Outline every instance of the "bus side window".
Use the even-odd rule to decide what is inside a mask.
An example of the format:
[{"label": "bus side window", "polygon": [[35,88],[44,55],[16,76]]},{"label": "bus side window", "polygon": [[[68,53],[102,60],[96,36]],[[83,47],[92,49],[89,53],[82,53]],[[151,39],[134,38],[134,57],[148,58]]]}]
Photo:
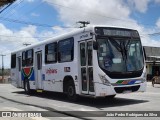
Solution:
[{"label": "bus side window", "polygon": [[58,46],[58,58],[59,62],[68,62],[73,61],[74,57],[74,39],[72,38],[68,38],[70,39],[67,39],[59,41]]},{"label": "bus side window", "polygon": [[25,58],[25,52],[26,51],[22,52],[22,67],[25,67],[26,63]]},{"label": "bus side window", "polygon": [[25,56],[26,54],[25,58],[26,56],[25,63],[26,61],[26,66],[32,66],[33,64],[33,49],[27,51],[26,52]]},{"label": "bus side window", "polygon": [[14,55],[11,55],[11,68],[15,68],[16,66],[16,54],[12,54]]},{"label": "bus side window", "polygon": [[45,48],[45,62],[46,64],[53,63],[57,62],[57,43],[55,42],[56,43],[51,43],[46,45]]}]

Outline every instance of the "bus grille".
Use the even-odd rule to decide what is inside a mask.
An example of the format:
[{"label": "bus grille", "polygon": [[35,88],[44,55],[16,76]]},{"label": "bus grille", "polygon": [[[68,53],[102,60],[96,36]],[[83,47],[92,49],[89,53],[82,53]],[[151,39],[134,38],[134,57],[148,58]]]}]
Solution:
[{"label": "bus grille", "polygon": [[138,90],[140,87],[140,85],[137,85],[137,86],[123,87],[116,87],[114,88],[117,94],[118,93],[123,93],[125,91],[130,91],[134,92]]}]

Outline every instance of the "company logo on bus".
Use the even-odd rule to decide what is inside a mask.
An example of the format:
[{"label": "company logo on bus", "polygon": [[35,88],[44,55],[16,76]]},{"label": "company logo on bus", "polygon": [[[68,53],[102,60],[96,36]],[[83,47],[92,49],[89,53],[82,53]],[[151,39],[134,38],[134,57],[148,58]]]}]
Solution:
[{"label": "company logo on bus", "polygon": [[48,68],[50,69],[46,69],[46,74],[50,75],[51,74],[57,74],[57,69],[56,69]]},{"label": "company logo on bus", "polygon": [[28,68],[23,68],[21,73],[22,75],[22,80],[25,80],[23,79],[28,78],[30,80],[35,80],[34,75],[34,71],[33,67],[26,67]]},{"label": "company logo on bus", "polygon": [[29,68],[23,68],[22,71],[25,77],[27,77],[31,76],[32,72],[33,72],[33,68],[31,67],[32,68],[27,67]]},{"label": "company logo on bus", "polygon": [[80,39],[83,40],[84,39],[88,39],[92,37],[89,33],[84,34],[80,35]]}]

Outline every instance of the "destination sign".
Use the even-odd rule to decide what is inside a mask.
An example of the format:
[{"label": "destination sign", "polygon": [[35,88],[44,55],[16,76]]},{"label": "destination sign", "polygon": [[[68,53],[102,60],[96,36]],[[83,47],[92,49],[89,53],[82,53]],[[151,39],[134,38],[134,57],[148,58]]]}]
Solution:
[{"label": "destination sign", "polygon": [[123,37],[139,37],[138,31],[134,30],[123,29],[119,28],[96,28],[96,33],[99,35],[108,36]]}]

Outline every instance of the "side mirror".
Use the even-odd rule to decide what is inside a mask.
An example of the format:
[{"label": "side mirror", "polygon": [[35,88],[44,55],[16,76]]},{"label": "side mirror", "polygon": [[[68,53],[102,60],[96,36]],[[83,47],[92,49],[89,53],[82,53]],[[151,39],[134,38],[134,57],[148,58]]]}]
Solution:
[{"label": "side mirror", "polygon": [[94,50],[98,50],[98,43],[95,41],[93,41],[93,48]]}]

